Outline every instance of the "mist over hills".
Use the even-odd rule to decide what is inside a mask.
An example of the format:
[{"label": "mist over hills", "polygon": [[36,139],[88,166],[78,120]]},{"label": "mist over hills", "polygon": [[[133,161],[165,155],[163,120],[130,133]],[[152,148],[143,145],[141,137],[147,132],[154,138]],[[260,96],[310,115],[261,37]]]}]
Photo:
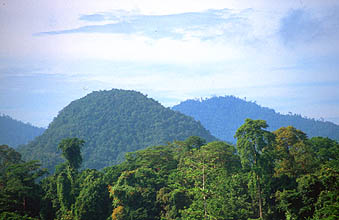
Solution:
[{"label": "mist over hills", "polygon": [[77,137],[82,139],[86,142],[82,151],[83,159],[83,167],[88,168],[94,168],[98,169],[121,162],[124,158],[124,153],[136,150],[146,148],[147,146],[165,144],[175,140],[183,140],[190,136],[199,136],[209,141],[217,140],[202,125],[191,117],[164,107],[156,101],[136,91],[130,91],[114,89],[109,91],[101,91],[93,92],[84,97],[74,101],[60,111],[58,115],[50,124],[46,131],[27,145],[19,148],[25,160],[38,160],[42,161],[43,166],[48,168],[51,172],[55,165],[63,161],[57,148],[58,143],[64,138]]},{"label": "mist over hills", "polygon": [[32,140],[43,133],[45,129],[43,128],[36,127],[30,124],[21,122],[21,121],[14,119],[9,116],[0,114],[0,145],[8,145],[14,148],[18,147],[19,145],[26,144],[30,141]]},{"label": "mist over hills", "polygon": [[288,126],[290,125],[305,132],[310,137],[319,136],[328,137],[332,139],[339,140],[339,126],[331,122],[325,122],[313,119],[305,118],[300,115],[292,114],[285,115],[276,112],[272,109],[258,105],[254,102],[250,102],[233,96],[226,96],[224,97],[217,97],[201,100],[187,100],[179,104],[172,107],[172,109],[192,117],[201,122],[202,125],[207,129],[216,137],[223,140],[235,143],[234,135],[236,131],[244,122],[246,118],[266,120],[269,126],[268,130],[272,131],[282,127]]}]

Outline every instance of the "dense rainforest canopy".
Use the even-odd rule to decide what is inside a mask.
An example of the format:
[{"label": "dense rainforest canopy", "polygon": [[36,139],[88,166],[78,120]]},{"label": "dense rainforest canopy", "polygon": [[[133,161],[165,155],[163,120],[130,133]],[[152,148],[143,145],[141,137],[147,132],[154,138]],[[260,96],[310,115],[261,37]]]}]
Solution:
[{"label": "dense rainforest canopy", "polygon": [[12,146],[14,148],[18,147],[20,145],[27,144],[27,143],[43,133],[45,129],[43,128],[39,128],[23,122],[14,119],[6,115],[1,115],[0,113],[0,144]]},{"label": "dense rainforest canopy", "polygon": [[238,127],[241,125],[246,118],[259,119],[266,120],[270,131],[273,131],[281,127],[292,126],[307,133],[309,137],[319,136],[326,137],[339,141],[339,125],[334,124],[334,123],[311,119],[306,118],[299,115],[293,114],[284,115],[276,112],[272,109],[260,106],[254,102],[251,102],[231,96],[226,96],[224,97],[215,97],[203,100],[187,100],[173,107],[172,109],[192,117],[197,120],[216,137],[222,140],[234,143],[236,141],[233,136]]},{"label": "dense rainforest canopy", "polygon": [[66,161],[57,166],[54,173],[41,179],[45,171],[40,169],[37,161],[23,162],[19,153],[7,146],[0,146],[0,219],[87,219],[140,220],[195,220],[199,219],[210,220],[287,219],[334,220],[339,218],[339,143],[332,139],[321,137],[308,138],[304,132],[291,126],[282,127],[272,132],[268,131],[266,121],[248,119],[235,131],[236,146],[220,141],[207,142],[201,137],[193,136],[186,139],[127,153],[125,162],[98,170],[92,169],[79,169],[82,158],[81,151],[84,152],[86,145],[83,140],[76,138],[64,139],[56,143]]},{"label": "dense rainforest canopy", "polygon": [[58,115],[49,126],[47,130],[41,135],[28,144],[20,148],[19,151],[25,160],[33,160],[37,159],[41,161],[44,167],[48,168],[50,172],[53,172],[54,166],[64,161],[61,156],[61,151],[56,148],[61,139],[77,137],[85,141],[85,146],[83,149],[83,167],[99,169],[111,165],[116,164],[123,161],[125,153],[146,148],[147,146],[164,144],[177,140],[183,140],[193,135],[202,137],[208,141],[216,140],[201,124],[190,117],[183,114],[164,107],[159,103],[152,99],[138,92],[114,89],[109,91],[101,91],[93,92],[82,98],[74,101],[60,111]]},{"label": "dense rainforest canopy", "polygon": [[[0,219],[61,220],[69,219],[84,220],[90,219],[137,220],[229,220],[234,219],[245,220],[264,219],[317,220],[322,219],[333,220],[339,218],[339,142],[330,135],[329,131],[336,132],[336,125],[307,119],[293,115],[280,115],[269,109],[241,100],[234,97],[216,98],[199,102],[190,100],[186,110],[198,112],[202,118],[201,122],[214,127],[211,131],[217,136],[225,140],[233,140],[233,143],[216,140],[201,124],[190,117],[165,107],[136,91],[114,90],[94,92],[69,104],[56,117],[45,132],[30,143],[16,150],[6,145],[0,145]],[[241,119],[240,113],[252,115],[254,119]],[[258,119],[268,117],[267,121]],[[296,122],[298,126],[290,126]],[[208,106],[204,102],[211,102]]]}]

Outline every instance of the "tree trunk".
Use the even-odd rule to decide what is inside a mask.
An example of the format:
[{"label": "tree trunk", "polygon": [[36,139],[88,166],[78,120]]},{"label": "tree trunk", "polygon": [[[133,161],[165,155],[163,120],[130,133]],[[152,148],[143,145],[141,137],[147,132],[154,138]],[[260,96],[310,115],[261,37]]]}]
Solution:
[{"label": "tree trunk", "polygon": [[257,181],[258,187],[258,194],[259,210],[259,215],[260,219],[263,219],[262,203],[261,187],[260,178],[257,174],[257,179],[258,183]]},{"label": "tree trunk", "polygon": [[24,196],[23,201],[23,209],[25,212],[26,208],[26,198]]},{"label": "tree trunk", "polygon": [[205,188],[205,162],[203,162],[203,190],[204,196],[203,194],[204,204],[204,219],[208,219],[207,218],[206,201]]},{"label": "tree trunk", "polygon": [[[262,219],[263,219],[262,203],[261,187],[261,185],[260,178],[258,174],[256,174],[257,179],[258,193],[258,201],[259,205],[258,203],[259,209],[259,218]],[[255,152],[254,157],[254,164],[256,167],[257,161],[257,156]]]}]

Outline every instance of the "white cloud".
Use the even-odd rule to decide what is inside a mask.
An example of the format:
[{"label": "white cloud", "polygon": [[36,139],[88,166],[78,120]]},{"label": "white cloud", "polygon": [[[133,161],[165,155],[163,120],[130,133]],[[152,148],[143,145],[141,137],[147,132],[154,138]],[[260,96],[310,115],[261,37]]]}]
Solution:
[{"label": "white cloud", "polygon": [[[94,1],[90,0],[76,1],[26,1],[12,0],[6,2],[5,7],[0,7],[0,67],[0,81],[6,83],[10,74],[22,77],[20,82],[10,82],[13,87],[20,83],[20,88],[38,75],[53,74],[62,76],[66,86],[74,90],[72,98],[84,94],[83,87],[89,90],[109,89],[113,87],[140,90],[162,100],[169,105],[184,99],[202,96],[232,94],[257,100],[266,105],[282,109],[289,108],[298,114],[298,109],[310,115],[320,114],[322,110],[316,109],[317,113],[312,113],[312,107],[307,111],[301,107],[294,107],[306,100],[320,100],[324,97],[338,97],[337,93],[333,92],[333,86],[325,83],[339,80],[337,57],[338,53],[338,24],[335,13],[329,14],[329,8],[335,9],[339,4],[333,1],[302,0],[270,1],[234,0],[226,1],[222,0],[148,1],[144,0],[120,1]],[[281,19],[287,16],[289,11],[297,9],[312,13],[304,19],[318,22],[318,26],[325,32],[305,45],[299,41],[294,46],[287,46],[278,36],[282,26]],[[148,15],[172,15],[177,18],[176,22],[180,24],[179,13],[195,12],[195,15],[206,15],[209,9],[215,9],[215,13],[221,13],[223,20],[216,16],[212,22],[205,22],[212,17],[204,17],[200,23],[195,19],[185,25],[163,23],[159,25],[173,25],[162,29],[161,37],[146,30]],[[85,27],[111,24],[113,15],[124,21],[137,17],[141,18],[132,25],[140,25],[138,31],[109,33],[92,32],[86,33],[80,31],[76,33],[34,36],[37,33],[79,29]],[[96,14],[108,16],[106,20],[100,21],[79,19],[83,16]],[[330,117],[337,117],[339,113],[333,113],[327,105],[326,112]],[[48,91],[48,84],[55,79],[46,82],[46,88],[31,90],[43,92]],[[53,87],[54,91],[62,90],[59,85]],[[69,96],[59,107],[71,100]],[[299,83],[308,83],[312,86],[303,86]],[[2,97],[6,96],[6,91],[2,90]],[[312,31],[312,27],[306,26],[308,31]],[[291,33],[286,36],[290,41]],[[285,100],[284,105],[278,104]]]}]

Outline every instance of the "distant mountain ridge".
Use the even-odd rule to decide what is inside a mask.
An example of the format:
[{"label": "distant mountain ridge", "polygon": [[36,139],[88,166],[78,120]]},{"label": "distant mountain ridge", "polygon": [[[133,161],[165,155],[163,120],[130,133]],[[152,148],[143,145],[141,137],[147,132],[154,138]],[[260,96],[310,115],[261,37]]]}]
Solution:
[{"label": "distant mountain ridge", "polygon": [[4,115],[0,114],[0,145],[7,145],[14,148],[18,147],[19,145],[26,144],[30,141],[32,140],[43,133],[45,129],[44,128],[40,128],[24,122],[14,119],[7,115]]},{"label": "distant mountain ridge", "polygon": [[23,156],[27,160],[37,159],[42,161],[43,166],[49,168],[52,172],[55,165],[63,161],[60,156],[61,152],[57,150],[57,146],[62,138],[77,137],[86,141],[85,145],[82,151],[83,159],[83,164],[85,168],[94,168],[98,169],[121,162],[125,153],[145,148],[151,145],[157,145],[164,144],[177,140],[183,140],[191,136],[199,136],[209,141],[217,140],[202,125],[191,117],[164,107],[156,101],[136,91],[131,91],[114,89],[109,91],[101,91],[93,92],[84,97],[72,102],[59,112],[58,116],[54,119],[45,132],[30,143],[20,148],[19,151]]},{"label": "distant mountain ridge", "polygon": [[201,122],[202,125],[206,128],[216,137],[223,140],[235,143],[234,137],[235,132],[244,122],[246,118],[266,120],[269,126],[269,130],[273,131],[279,128],[291,125],[305,132],[309,137],[318,136],[328,137],[332,139],[339,140],[339,126],[331,122],[325,122],[307,118],[293,114],[285,115],[275,112],[275,110],[265,107],[259,105],[254,102],[249,102],[233,96],[226,96],[222,97],[216,97],[198,100],[188,100],[172,107],[172,109],[192,117]]}]

